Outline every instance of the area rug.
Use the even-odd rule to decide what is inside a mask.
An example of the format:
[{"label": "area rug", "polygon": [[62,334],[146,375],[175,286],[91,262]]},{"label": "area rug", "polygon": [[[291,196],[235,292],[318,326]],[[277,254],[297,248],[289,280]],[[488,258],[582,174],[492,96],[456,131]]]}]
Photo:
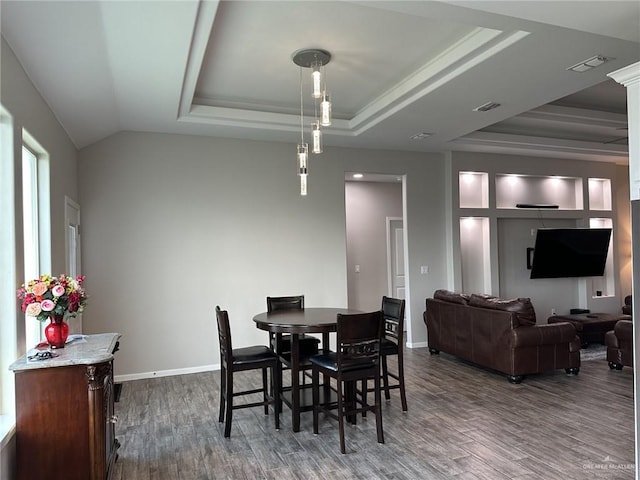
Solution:
[{"label": "area rug", "polygon": [[590,344],[581,349],[581,362],[589,361],[594,360],[606,360],[606,352],[607,348],[606,345],[598,344]]}]

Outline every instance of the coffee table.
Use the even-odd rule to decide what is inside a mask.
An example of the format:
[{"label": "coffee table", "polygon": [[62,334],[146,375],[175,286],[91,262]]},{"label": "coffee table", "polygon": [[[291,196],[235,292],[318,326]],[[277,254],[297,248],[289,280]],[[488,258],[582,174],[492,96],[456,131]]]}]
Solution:
[{"label": "coffee table", "polygon": [[549,323],[569,322],[573,324],[580,339],[583,347],[589,343],[604,343],[605,334],[614,328],[615,324],[620,320],[630,320],[632,316],[621,314],[595,313],[588,314],[558,315],[547,318]]}]

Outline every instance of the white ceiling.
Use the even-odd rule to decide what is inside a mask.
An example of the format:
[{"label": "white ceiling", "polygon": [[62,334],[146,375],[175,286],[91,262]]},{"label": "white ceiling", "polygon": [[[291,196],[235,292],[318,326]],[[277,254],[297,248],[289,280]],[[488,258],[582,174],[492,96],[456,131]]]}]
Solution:
[{"label": "white ceiling", "polygon": [[[334,121],[325,131],[325,145],[421,151],[462,150],[515,153],[627,163],[625,90],[605,75],[640,60],[640,1],[450,1],[372,1],[350,2],[312,1],[55,1],[4,0],[0,3],[1,33],[77,147],[81,148],[122,130],[182,133],[298,143],[300,136],[300,70],[290,58],[300,48],[324,48],[333,55],[326,68],[327,85],[332,97]],[[569,72],[566,68],[595,55],[610,57],[610,62],[584,73]],[[501,104],[500,108],[483,113],[471,111],[490,100]],[[409,139],[419,131],[433,134],[424,140]],[[306,99],[307,119],[314,108]],[[303,69],[305,83],[310,72]]]}]

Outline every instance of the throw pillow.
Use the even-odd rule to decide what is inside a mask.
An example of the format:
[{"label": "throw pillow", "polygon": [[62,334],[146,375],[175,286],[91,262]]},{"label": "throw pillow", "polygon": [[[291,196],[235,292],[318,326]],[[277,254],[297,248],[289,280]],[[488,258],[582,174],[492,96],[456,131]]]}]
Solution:
[{"label": "throw pillow", "polygon": [[528,326],[536,324],[535,310],[531,302],[530,298],[504,299],[482,296],[473,294],[469,301],[469,305],[484,308],[488,308],[512,312],[516,314],[516,318],[519,326]]},{"label": "throw pillow", "polygon": [[452,303],[467,305],[469,299],[469,295],[462,293],[457,293],[442,289],[439,289],[434,292],[433,298],[436,299]]}]

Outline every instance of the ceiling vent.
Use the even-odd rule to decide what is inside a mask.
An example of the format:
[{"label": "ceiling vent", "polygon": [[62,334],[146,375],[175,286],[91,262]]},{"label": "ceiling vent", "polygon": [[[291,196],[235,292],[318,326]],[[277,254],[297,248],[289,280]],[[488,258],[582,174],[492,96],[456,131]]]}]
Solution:
[{"label": "ceiling vent", "polygon": [[608,58],[601,55],[597,55],[578,63],[566,69],[572,71],[581,73],[591,69],[597,67],[612,59]]},{"label": "ceiling vent", "polygon": [[473,109],[473,111],[484,112],[500,107],[501,105],[500,103],[492,102],[488,102],[484,104],[477,107]]},{"label": "ceiling vent", "polygon": [[410,139],[415,140],[422,140],[427,138],[433,135],[433,133],[424,132],[420,132],[411,136]]}]

